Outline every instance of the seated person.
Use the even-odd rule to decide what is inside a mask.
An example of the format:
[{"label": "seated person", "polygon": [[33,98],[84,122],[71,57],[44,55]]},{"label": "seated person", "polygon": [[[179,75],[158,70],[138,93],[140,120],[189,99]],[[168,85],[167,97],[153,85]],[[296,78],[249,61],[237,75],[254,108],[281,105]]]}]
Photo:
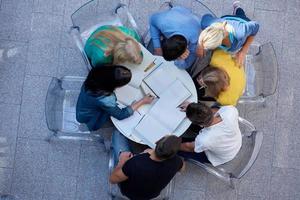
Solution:
[{"label": "seated person", "polygon": [[251,21],[246,15],[243,9],[242,9],[239,4],[237,0],[233,5],[234,8],[233,15],[229,15],[218,18],[210,14],[204,15],[201,20],[201,25],[202,31],[199,37],[197,51],[197,55],[201,57],[205,55],[205,50],[213,50],[219,48],[234,55],[236,59],[238,66],[243,66],[246,55],[252,42],[259,29],[259,25],[256,21]]},{"label": "seated person", "polygon": [[128,140],[121,133],[116,130],[113,134],[112,139],[112,143],[114,152],[115,162],[116,165],[109,179],[112,184],[117,184],[118,182],[122,194],[133,200],[147,200],[159,196],[160,192],[165,188],[175,175],[179,171],[184,169],[184,162],[180,157],[176,155],[181,143],[181,138],[173,135],[165,136],[156,142],[156,146],[154,150],[150,149],[145,150],[144,152],[134,156],[130,151]]},{"label": "seated person", "polygon": [[[182,69],[186,69],[192,66],[196,59],[196,51],[197,43],[200,32],[200,21],[196,15],[192,14],[191,10],[183,7],[174,7],[169,10],[160,12],[153,14],[150,18],[150,33],[153,44],[154,50],[154,54],[158,55],[162,55],[166,61],[176,60],[175,65]],[[162,37],[164,39],[161,41]]]},{"label": "seated person", "polygon": [[96,131],[112,116],[120,120],[128,117],[132,115],[134,111],[138,109],[142,105],[151,103],[154,97],[147,96],[136,102],[131,105],[124,108],[119,108],[117,104],[117,100],[114,91],[117,87],[121,87],[125,85],[130,82],[131,78],[131,71],[125,67],[116,65],[108,65],[97,68],[93,68],[89,73],[81,89],[78,99],[76,107],[76,118],[78,122],[86,124],[90,131]]},{"label": "seated person", "polygon": [[84,49],[91,63],[92,67],[102,66],[104,64],[119,64],[123,63],[127,61],[132,63],[139,64],[142,62],[143,56],[141,49],[139,45],[140,38],[139,37],[134,30],[121,26],[104,25],[100,27],[94,31],[88,39],[85,45]]},{"label": "seated person", "polygon": [[211,163],[214,167],[225,163],[231,160],[236,156],[240,149],[242,144],[242,136],[239,128],[238,119],[238,110],[233,106],[224,106],[220,108],[211,108],[201,103],[192,103],[188,104],[186,103],[183,107],[183,109],[186,109],[186,115],[193,123],[203,127],[199,133],[196,137],[194,141],[188,142],[182,142],[179,154],[184,157],[194,159],[203,162]]},{"label": "seated person", "polygon": [[236,105],[239,99],[243,94],[246,84],[246,78],[244,68],[240,68],[236,63],[230,54],[220,49],[216,49],[213,53],[210,63],[211,67],[208,67],[201,71],[197,79],[196,87],[198,84],[206,90],[204,95],[203,89],[199,91],[200,95],[198,96],[208,96],[212,97],[221,105]]}]

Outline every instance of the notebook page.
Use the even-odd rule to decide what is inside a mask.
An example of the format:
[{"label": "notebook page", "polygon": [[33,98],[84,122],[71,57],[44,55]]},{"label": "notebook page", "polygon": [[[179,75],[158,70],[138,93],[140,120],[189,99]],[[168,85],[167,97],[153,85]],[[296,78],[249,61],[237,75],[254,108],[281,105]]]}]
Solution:
[{"label": "notebook page", "polygon": [[129,105],[131,105],[133,101],[141,100],[140,99],[144,96],[141,90],[134,87],[128,84],[124,86],[116,89],[115,91],[116,97],[117,95],[117,100],[121,103],[128,106]]},{"label": "notebook page", "polygon": [[135,128],[135,132],[137,136],[141,138],[146,144],[152,148],[154,148],[157,141],[166,135],[171,134],[171,131],[161,124],[160,122],[150,115],[146,115]]},{"label": "notebook page", "polygon": [[191,94],[189,90],[183,85],[181,81],[177,79],[177,80],[173,82],[169,88],[162,93],[160,97],[157,101],[152,107],[149,113],[151,115],[158,120],[169,129],[169,130],[174,131],[183,120],[186,117],[185,113],[180,111],[179,105],[183,102],[189,97],[191,96]]},{"label": "notebook page", "polygon": [[143,115],[141,115],[137,112],[134,112],[131,116],[122,120],[117,120],[118,122],[118,129],[119,129],[123,130],[121,131],[127,134],[128,133],[132,133],[133,130],[137,125],[143,117]]},{"label": "notebook page", "polygon": [[174,75],[170,72],[171,71],[166,69],[166,65],[162,64],[161,66],[157,68],[150,74],[144,79],[144,81],[158,96],[172,84],[176,79],[175,75]]}]

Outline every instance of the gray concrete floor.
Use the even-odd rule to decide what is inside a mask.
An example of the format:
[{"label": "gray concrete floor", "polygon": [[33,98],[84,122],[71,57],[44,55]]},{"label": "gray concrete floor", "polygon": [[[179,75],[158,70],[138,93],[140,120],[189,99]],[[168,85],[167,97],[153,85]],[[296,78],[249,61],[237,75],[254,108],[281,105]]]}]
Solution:
[{"label": "gray concrete floor", "polygon": [[[0,152],[6,152],[5,157],[0,158],[0,193],[12,193],[20,200],[70,200],[107,199],[107,157],[102,146],[96,143],[56,142],[48,143],[43,139],[50,133],[47,129],[44,114],[44,104],[47,88],[52,77],[60,77],[64,75],[85,75],[86,71],[79,53],[67,32],[70,25],[70,14],[86,0],[0,0]],[[199,199],[212,200],[295,200],[300,199],[300,151],[299,118],[300,82],[300,57],[296,55],[300,47],[300,0],[241,0],[249,16],[259,22],[261,27],[256,39],[260,42],[272,41],[275,46],[278,58],[280,75],[277,93],[268,99],[266,108],[248,106],[239,108],[241,115],[253,122],[264,135],[264,141],[259,157],[249,173],[240,180],[235,181],[236,189],[230,189],[214,178],[195,166],[188,165],[186,171],[176,177],[176,188],[172,199],[185,200]],[[139,23],[146,24],[147,20],[147,15],[158,8],[162,0],[125,0],[129,5],[131,11],[136,16]],[[231,13],[231,0],[203,0],[218,16]],[[196,10],[196,6],[189,1],[178,1]],[[111,1],[102,0],[107,3]]]}]

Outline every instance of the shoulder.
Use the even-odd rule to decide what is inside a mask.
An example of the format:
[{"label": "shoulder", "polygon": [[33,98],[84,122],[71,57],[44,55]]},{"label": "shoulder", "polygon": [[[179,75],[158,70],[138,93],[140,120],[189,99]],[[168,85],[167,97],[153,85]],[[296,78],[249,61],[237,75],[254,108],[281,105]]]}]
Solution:
[{"label": "shoulder", "polygon": [[106,96],[107,95],[101,95],[103,96],[96,97],[97,101],[101,104],[109,107],[113,107],[117,106],[117,101],[116,97],[114,93],[111,94]]},{"label": "shoulder", "polygon": [[238,111],[236,107],[232,106],[223,106],[223,108],[222,106],[218,112],[220,115],[222,119],[223,120],[227,122],[233,123],[238,122]]}]

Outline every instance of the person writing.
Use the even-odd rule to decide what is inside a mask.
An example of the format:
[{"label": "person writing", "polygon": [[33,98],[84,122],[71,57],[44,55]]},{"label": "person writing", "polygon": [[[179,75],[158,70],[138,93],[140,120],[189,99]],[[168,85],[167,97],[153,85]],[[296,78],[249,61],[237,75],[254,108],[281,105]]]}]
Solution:
[{"label": "person writing", "polygon": [[148,95],[140,100],[135,102],[131,105],[123,108],[119,108],[117,103],[117,99],[114,91],[116,88],[121,87],[129,83],[132,75],[130,70],[123,66],[115,65],[108,65],[97,68],[92,68],[82,86],[81,91],[79,95],[76,107],[76,118],[78,122],[86,124],[90,131],[95,131],[99,129],[111,116],[116,118],[120,120],[127,118],[132,115],[134,111],[144,104],[150,104],[153,100],[155,98]]}]

